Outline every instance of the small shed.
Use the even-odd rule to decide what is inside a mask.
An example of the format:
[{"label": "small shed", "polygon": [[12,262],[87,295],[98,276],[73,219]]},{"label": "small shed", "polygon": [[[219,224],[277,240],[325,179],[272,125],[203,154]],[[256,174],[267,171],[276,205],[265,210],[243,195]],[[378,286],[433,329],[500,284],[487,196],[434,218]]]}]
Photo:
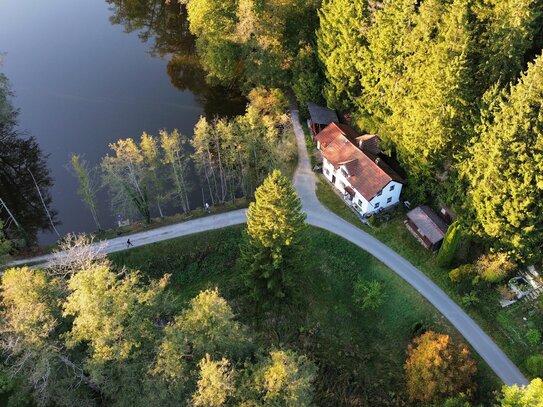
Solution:
[{"label": "small shed", "polygon": [[420,206],[407,213],[407,219],[405,223],[409,231],[428,249],[434,251],[439,249],[446,233],[448,228],[448,226],[443,219],[438,216],[432,209],[427,206]]},{"label": "small shed", "polygon": [[311,102],[308,103],[308,108],[310,116],[308,123],[314,138],[319,132],[332,123],[339,123],[338,117],[335,111],[326,107],[321,106]]}]

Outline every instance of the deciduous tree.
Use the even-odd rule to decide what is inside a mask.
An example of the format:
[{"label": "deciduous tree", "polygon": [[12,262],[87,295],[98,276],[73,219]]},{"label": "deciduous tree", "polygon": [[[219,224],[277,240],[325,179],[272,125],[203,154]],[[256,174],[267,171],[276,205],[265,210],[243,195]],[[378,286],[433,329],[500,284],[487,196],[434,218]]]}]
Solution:
[{"label": "deciduous tree", "polygon": [[317,371],[316,367],[307,357],[298,355],[292,351],[277,350],[270,352],[268,357],[262,360],[256,367],[252,384],[258,395],[258,400],[265,406],[289,405],[304,406],[308,406],[312,405],[314,392],[313,383],[315,379]]},{"label": "deciduous tree", "polygon": [[193,394],[192,399],[195,406],[212,407],[217,407],[225,405],[229,397],[233,395],[235,388],[229,361],[223,358],[219,361],[213,361],[208,354],[198,363],[199,371],[199,375],[196,392]]},{"label": "deciduous tree", "polygon": [[96,208],[96,201],[95,196],[99,183],[98,179],[96,176],[96,172],[94,168],[90,169],[87,161],[83,159],[81,155],[73,154],[71,157],[70,163],[76,177],[77,177],[79,184],[78,193],[84,203],[90,211],[94,222],[98,230],[101,230]]},{"label": "deciduous tree", "polygon": [[504,386],[502,389],[503,396],[500,401],[502,407],[543,407],[543,379],[537,378],[532,380],[530,384],[526,386],[519,386],[515,385],[511,386]]},{"label": "deciduous tree", "polygon": [[169,168],[170,179],[175,186],[174,195],[180,202],[182,208],[185,213],[190,210],[190,205],[188,197],[191,186],[187,178],[187,171],[190,161],[190,157],[185,149],[186,148],[187,140],[185,136],[181,134],[176,130],[170,133],[163,130],[160,133],[160,141],[163,154],[163,161]]},{"label": "deciduous tree", "polygon": [[119,140],[115,143],[109,144],[114,153],[113,157],[109,155],[103,158],[101,165],[103,173],[103,184],[109,188],[112,207],[117,210],[122,210],[132,212],[135,210],[144,218],[147,223],[150,223],[150,210],[148,190],[146,183],[143,156],[140,149],[133,139],[129,139]]},{"label": "deciduous tree", "polygon": [[449,336],[429,331],[415,339],[408,347],[408,356],[405,366],[408,394],[411,400],[426,402],[436,401],[448,396],[452,396],[462,392],[469,392],[473,390],[473,377],[476,371],[476,366],[466,346],[453,344]]},{"label": "deciduous tree", "polygon": [[6,263],[9,257],[8,256],[12,247],[11,243],[6,237],[4,233],[3,227],[3,223],[0,219],[0,266],[5,263]]}]

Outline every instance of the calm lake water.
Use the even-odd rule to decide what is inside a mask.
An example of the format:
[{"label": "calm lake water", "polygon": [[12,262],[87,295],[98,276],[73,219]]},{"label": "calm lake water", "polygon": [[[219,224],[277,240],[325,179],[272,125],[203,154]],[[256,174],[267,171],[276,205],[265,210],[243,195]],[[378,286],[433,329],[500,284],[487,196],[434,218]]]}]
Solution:
[{"label": "calm lake water", "polygon": [[[82,204],[77,194],[77,182],[66,168],[71,153],[81,153],[94,166],[108,151],[108,144],[120,138],[138,138],[143,131],[156,135],[161,127],[170,130],[176,128],[188,136],[200,116],[230,115],[243,113],[245,100],[225,90],[208,86],[194,56],[194,42],[188,31],[185,13],[176,4],[165,5],[163,0],[110,0],[86,0],[82,1],[64,0],[0,0],[0,52],[4,53],[2,70],[9,79],[16,95],[13,102],[20,110],[20,128],[36,137],[48,159],[55,185],[52,190],[53,204],[63,224],[58,227],[59,233],[93,231],[94,227],[90,213]],[[102,225],[112,226],[113,220],[105,194],[101,193],[99,205]],[[45,234],[39,237],[42,243],[54,241],[56,236]],[[195,188],[193,203],[201,206],[199,188]]]}]

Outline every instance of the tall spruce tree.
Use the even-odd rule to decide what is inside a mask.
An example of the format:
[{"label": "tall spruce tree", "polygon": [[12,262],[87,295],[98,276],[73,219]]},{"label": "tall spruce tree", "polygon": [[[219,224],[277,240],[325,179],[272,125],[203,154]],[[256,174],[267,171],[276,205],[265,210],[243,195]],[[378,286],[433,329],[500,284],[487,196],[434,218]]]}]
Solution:
[{"label": "tall spruce tree", "polygon": [[493,121],[483,128],[477,140],[470,148],[471,157],[462,167],[462,171],[469,184],[468,197],[475,214],[475,229],[481,234],[496,240],[506,247],[512,249],[526,260],[530,258],[540,258],[543,228],[543,56],[539,56],[529,67],[527,71],[500,104]]},{"label": "tall spruce tree", "polygon": [[478,69],[478,88],[483,91],[496,83],[504,85],[518,78],[534,45],[534,39],[542,30],[540,22],[543,8],[543,1],[539,0],[480,0],[474,3],[474,9],[480,29],[480,61]]},{"label": "tall spruce tree", "polygon": [[[384,124],[391,113],[389,105],[395,98],[398,82],[402,77],[404,72],[406,53],[405,42],[408,34],[413,28],[413,21],[416,11],[417,0],[398,0],[384,3],[382,9],[374,12],[371,25],[367,31],[366,37],[369,45],[363,50],[362,58],[358,64],[360,75],[361,86],[363,93],[356,102],[357,114],[360,125],[368,131],[377,132],[384,136],[388,135]],[[389,141],[385,137],[384,142]]]},{"label": "tall spruce tree", "polygon": [[454,161],[453,156],[463,145],[470,134],[470,118],[471,114],[473,66],[472,56],[475,45],[473,38],[472,19],[468,0],[456,0],[450,4],[446,4],[440,0],[427,0],[421,4],[413,22],[415,26],[404,40],[404,49],[407,54],[405,61],[405,72],[396,85],[398,92],[388,103],[391,113],[387,121],[388,137],[395,143],[400,160],[409,173],[410,189],[413,198],[425,199],[427,195],[435,195],[437,186],[450,176],[449,169]]},{"label": "tall spruce tree", "polygon": [[250,204],[248,211],[247,234],[247,239],[242,250],[242,259],[241,264],[247,286],[251,289],[256,299],[265,301],[271,297],[286,297],[296,281],[296,276],[302,268],[301,259],[303,248],[302,236],[305,225],[305,215],[301,210],[301,202],[290,180],[283,176],[280,171],[274,170],[257,190],[255,194],[256,198],[255,202]]},{"label": "tall spruce tree", "polygon": [[361,95],[361,74],[357,65],[361,59],[362,53],[366,44],[365,32],[367,28],[368,20],[367,1],[335,0],[326,0],[319,11],[320,21],[320,27],[317,33],[318,47],[318,55],[324,66],[327,83],[324,91],[328,104],[337,108],[348,108],[353,106],[355,99]]}]

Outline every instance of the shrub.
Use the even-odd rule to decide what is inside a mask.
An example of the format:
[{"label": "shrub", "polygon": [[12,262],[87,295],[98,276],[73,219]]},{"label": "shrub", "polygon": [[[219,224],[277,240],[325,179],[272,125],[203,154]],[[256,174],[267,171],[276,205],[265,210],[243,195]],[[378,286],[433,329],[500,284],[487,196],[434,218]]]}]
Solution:
[{"label": "shrub", "polygon": [[526,361],[526,368],[531,375],[538,377],[543,377],[543,354],[536,354],[538,355],[533,355],[529,357]]},{"label": "shrub", "polygon": [[526,337],[529,343],[533,345],[537,345],[537,344],[541,343],[541,333],[539,330],[535,329],[531,329],[526,333]]},{"label": "shrub", "polygon": [[475,305],[479,303],[479,299],[476,292],[474,291],[469,292],[471,293],[466,294],[462,297],[461,302],[464,307],[470,307]]},{"label": "shrub", "polygon": [[367,282],[360,278],[359,278],[354,286],[354,291],[353,298],[354,302],[360,305],[363,310],[374,310],[378,308],[383,302],[385,296],[383,292],[383,287],[381,283],[375,280],[369,281]]},{"label": "shrub", "polygon": [[477,268],[472,264],[466,264],[458,267],[449,272],[449,276],[450,280],[454,283],[459,283],[466,280],[473,279],[477,274]]},{"label": "shrub", "polygon": [[515,265],[511,262],[507,253],[503,252],[494,252],[481,256],[477,261],[477,271],[483,280],[490,283],[496,283],[501,281],[507,277],[515,268]]}]

